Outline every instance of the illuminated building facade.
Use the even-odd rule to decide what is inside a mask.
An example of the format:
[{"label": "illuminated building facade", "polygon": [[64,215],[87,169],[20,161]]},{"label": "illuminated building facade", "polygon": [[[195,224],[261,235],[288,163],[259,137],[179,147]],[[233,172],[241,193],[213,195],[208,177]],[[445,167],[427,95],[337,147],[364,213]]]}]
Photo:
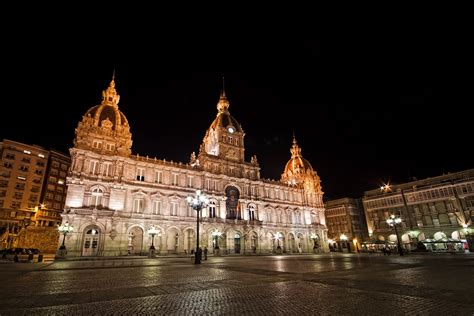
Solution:
[{"label": "illuminated building facade", "polygon": [[342,198],[325,202],[325,207],[326,223],[328,230],[329,245],[331,249],[335,251],[354,252],[360,251],[362,242],[368,237],[364,210],[360,199],[346,198]]},{"label": "illuminated building facade", "polygon": [[68,169],[70,165],[70,157],[54,150],[48,150],[42,147],[34,145],[29,145],[5,139],[0,144],[0,224],[2,240],[1,247],[6,248],[16,247],[37,248],[45,252],[55,251],[57,234],[56,227],[61,221],[61,214],[64,208],[66,192],[66,178]]},{"label": "illuminated building facade", "polygon": [[397,243],[397,238],[392,227],[387,224],[387,220],[392,214],[402,219],[398,231],[402,247],[408,250],[415,250],[421,246],[431,251],[455,251],[462,252],[468,243],[472,252],[474,251],[472,241],[472,220],[474,213],[474,169],[438,176],[397,185],[386,185],[378,189],[365,192],[363,201],[367,222],[369,236],[375,241],[387,241]]},{"label": "illuminated building facade", "polygon": [[206,132],[198,154],[192,153],[189,163],[175,162],[131,153],[132,139],[129,122],[118,107],[119,98],[113,78],[109,87],[103,92],[101,104],[89,109],[78,124],[73,148],[70,149],[72,164],[67,181],[68,189],[63,221],[73,225],[74,231],[66,236],[67,256],[109,256],[129,254],[146,254],[153,240],[147,231],[153,226],[159,230],[153,241],[158,255],[188,253],[196,246],[196,212],[186,203],[186,197],[194,194],[197,189],[202,190],[210,200],[209,206],[202,210],[199,239],[201,247],[211,250],[218,246],[221,254],[248,253],[303,253],[328,250],[324,211],[320,179],[307,160],[302,157],[300,148],[294,139],[290,158],[279,181],[261,179],[259,163],[254,155],[249,162],[244,160],[244,131],[236,119],[230,115],[228,100],[223,90],[217,105],[217,115]]}]

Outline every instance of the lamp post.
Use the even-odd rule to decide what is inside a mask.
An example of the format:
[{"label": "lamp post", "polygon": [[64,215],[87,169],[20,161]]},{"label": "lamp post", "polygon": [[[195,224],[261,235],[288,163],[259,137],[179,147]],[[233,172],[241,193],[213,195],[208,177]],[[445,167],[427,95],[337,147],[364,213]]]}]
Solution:
[{"label": "lamp post", "polygon": [[196,241],[195,264],[200,264],[201,262],[201,253],[199,250],[199,214],[202,209],[208,206],[209,202],[208,198],[200,191],[202,190],[196,190],[196,193],[194,197],[190,196],[189,195],[186,199],[189,206],[190,206],[196,211],[197,217],[196,216],[197,222],[197,230]]},{"label": "lamp post", "polygon": [[161,233],[159,229],[155,228],[155,227],[153,224],[148,231],[148,234],[152,236],[152,243],[149,249],[149,256],[151,257],[155,257],[155,253],[154,240],[155,235],[161,236]]},{"label": "lamp post", "polygon": [[400,217],[397,217],[393,214],[392,214],[389,219],[386,220],[389,225],[394,227],[397,239],[397,243],[398,251],[400,256],[403,256],[403,252],[400,244],[400,240],[398,234],[397,225],[401,223],[402,221]]},{"label": "lamp post", "polygon": [[73,226],[68,223],[68,221],[66,221],[66,222],[61,224],[58,228],[58,230],[62,235],[63,233],[63,239],[62,244],[59,249],[59,255],[63,257],[66,255],[67,251],[66,252],[65,239],[67,234],[73,231]]}]

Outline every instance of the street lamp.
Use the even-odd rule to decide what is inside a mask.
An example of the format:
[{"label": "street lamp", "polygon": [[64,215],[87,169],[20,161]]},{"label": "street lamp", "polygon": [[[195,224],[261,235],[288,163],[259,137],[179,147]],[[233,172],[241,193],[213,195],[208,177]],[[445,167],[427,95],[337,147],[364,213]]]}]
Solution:
[{"label": "street lamp", "polygon": [[159,229],[155,228],[155,227],[153,224],[148,231],[148,234],[152,236],[152,243],[150,247],[149,252],[150,257],[155,257],[155,253],[154,240],[155,235],[161,236],[161,233]]},{"label": "street lamp", "polygon": [[401,248],[400,241],[398,234],[397,225],[401,223],[402,221],[400,217],[396,217],[394,216],[396,215],[392,214],[389,219],[386,220],[389,225],[394,227],[397,239],[398,251],[400,256],[403,256],[403,252]]},{"label": "street lamp", "polygon": [[63,234],[63,239],[62,244],[59,249],[60,251],[60,256],[65,256],[66,252],[65,239],[67,234],[73,231],[73,226],[68,223],[68,221],[65,222],[58,227],[58,231],[62,234]]},{"label": "street lamp", "polygon": [[195,264],[200,264],[201,262],[201,253],[199,250],[199,214],[202,209],[208,206],[209,202],[208,198],[200,191],[202,190],[196,190],[196,193],[194,197],[190,196],[187,197],[186,200],[189,206],[191,206],[195,211],[196,209],[197,219],[197,234],[196,241]]}]

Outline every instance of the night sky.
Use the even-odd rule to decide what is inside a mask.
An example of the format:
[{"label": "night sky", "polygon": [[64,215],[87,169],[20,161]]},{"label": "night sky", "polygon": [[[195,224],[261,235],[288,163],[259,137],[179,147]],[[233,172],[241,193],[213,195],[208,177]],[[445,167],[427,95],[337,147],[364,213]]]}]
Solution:
[{"label": "night sky", "polygon": [[57,27],[29,29],[27,33],[9,33],[3,41],[0,137],[68,152],[73,142],[75,128],[85,111],[101,102],[101,91],[107,87],[115,67],[117,90],[121,96],[119,108],[127,117],[131,126],[133,143],[132,152],[168,160],[188,162],[190,153],[198,150],[206,130],[214,119],[223,75],[230,106],[230,112],[241,124],[245,132],[246,161],[255,153],[260,163],[262,177],[278,180],[289,157],[293,131],[305,156],[321,177],[326,199],[348,196],[356,197],[386,181],[397,183],[459,171],[474,167],[469,153],[472,146],[472,79],[465,81],[464,76],[472,77],[472,72],[463,72],[467,58],[467,42],[440,27],[418,24],[405,27],[381,25],[354,25],[342,28],[326,26],[305,39],[297,38],[293,32],[249,32],[205,33],[170,35],[158,27],[128,31],[115,25],[93,30],[80,28],[63,37]]}]

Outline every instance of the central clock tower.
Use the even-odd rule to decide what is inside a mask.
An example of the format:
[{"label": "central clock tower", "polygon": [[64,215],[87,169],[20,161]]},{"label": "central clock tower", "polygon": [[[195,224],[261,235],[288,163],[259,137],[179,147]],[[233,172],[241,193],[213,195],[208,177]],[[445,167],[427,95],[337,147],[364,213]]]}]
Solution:
[{"label": "central clock tower", "polygon": [[233,176],[240,176],[256,178],[259,177],[259,169],[257,159],[252,159],[252,163],[245,163],[245,157],[244,138],[245,134],[242,127],[234,117],[230,115],[229,108],[230,104],[226,96],[225,90],[222,90],[217,106],[217,115],[210,127],[206,132],[199,153],[199,160],[201,167],[209,171],[215,171]]}]

